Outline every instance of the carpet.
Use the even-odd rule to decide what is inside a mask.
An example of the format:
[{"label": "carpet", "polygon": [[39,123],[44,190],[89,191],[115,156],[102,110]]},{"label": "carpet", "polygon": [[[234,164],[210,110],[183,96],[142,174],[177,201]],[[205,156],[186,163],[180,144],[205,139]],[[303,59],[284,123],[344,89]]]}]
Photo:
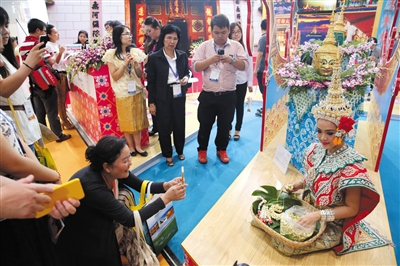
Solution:
[{"label": "carpet", "polygon": [[[185,180],[188,185],[185,200],[174,202],[175,213],[178,224],[178,231],[168,245],[181,262],[185,261],[181,244],[184,240],[236,178],[247,165],[259,150],[261,134],[261,118],[255,115],[258,108],[261,108],[261,102],[253,101],[251,104],[251,112],[247,112],[247,106],[245,106],[244,117],[239,141],[230,140],[227,150],[230,160],[230,164],[224,164],[217,158],[214,141],[216,133],[216,126],[213,127],[210,138],[208,149],[208,163],[203,165],[198,162],[197,157],[197,148],[198,146],[197,139],[185,144],[184,152],[186,159],[183,161],[179,161],[175,153],[173,157],[175,164],[173,167],[168,167],[165,163],[165,159],[139,175],[140,178],[155,181],[165,181],[181,175],[181,166],[184,166],[185,172]],[[233,127],[236,120],[234,118]]]}]

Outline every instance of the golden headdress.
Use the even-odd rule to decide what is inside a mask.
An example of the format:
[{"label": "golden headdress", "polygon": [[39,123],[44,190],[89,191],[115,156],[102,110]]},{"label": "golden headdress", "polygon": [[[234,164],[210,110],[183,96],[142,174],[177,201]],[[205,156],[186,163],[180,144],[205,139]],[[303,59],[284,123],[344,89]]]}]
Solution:
[{"label": "golden headdress", "polygon": [[338,52],[339,52],[339,48],[335,46],[336,42],[335,36],[334,33],[334,19],[335,15],[333,10],[331,18],[330,23],[326,37],[323,42],[324,44],[318,48],[314,54],[313,61],[313,67],[317,70],[315,71],[320,72],[320,62],[322,58],[327,57],[331,58],[335,58]]},{"label": "golden headdress", "polygon": [[344,3],[342,3],[341,12],[339,14],[338,20],[336,22],[334,26],[334,32],[343,33],[345,35],[346,35],[346,31],[344,21]]},{"label": "golden headdress", "polygon": [[[344,97],[344,90],[342,89],[340,75],[340,65],[341,59],[339,55],[333,71],[332,80],[328,88],[328,94],[324,100],[322,100],[316,105],[312,108],[311,112],[316,120],[321,119],[327,120],[333,123],[338,127],[335,136],[338,138],[343,138],[344,134],[347,133],[353,129],[353,125],[355,122],[353,118],[353,112],[352,107],[348,100]],[[339,142],[341,142],[337,139],[335,140]]]}]

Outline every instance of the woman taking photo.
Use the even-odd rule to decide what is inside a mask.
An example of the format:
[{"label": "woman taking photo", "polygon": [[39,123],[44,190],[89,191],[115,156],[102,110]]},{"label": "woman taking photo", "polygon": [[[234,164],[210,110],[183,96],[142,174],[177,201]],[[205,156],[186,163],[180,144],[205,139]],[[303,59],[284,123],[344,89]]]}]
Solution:
[{"label": "woman taking photo", "polygon": [[108,50],[103,57],[103,61],[108,65],[111,78],[111,82],[112,88],[116,96],[116,104],[119,124],[121,132],[123,132],[132,156],[136,156],[137,152],[141,156],[145,157],[149,154],[141,148],[141,131],[149,126],[146,107],[144,100],[145,98],[145,91],[140,79],[142,75],[142,69],[140,64],[145,58],[145,54],[137,48],[129,48],[132,42],[132,36],[128,27],[124,25],[120,25],[113,29],[113,41],[116,48]]},{"label": "woman taking photo", "polygon": [[174,144],[179,160],[184,160],[183,148],[185,141],[185,106],[187,86],[190,75],[189,73],[188,58],[185,52],[177,49],[180,38],[180,29],[172,24],[168,24],[162,28],[160,38],[162,49],[150,55],[148,61],[146,68],[148,80],[148,99],[150,112],[155,118],[157,122],[159,133],[159,140],[163,156],[166,157],[166,164],[173,167],[174,163],[172,158],[171,135],[173,131]]},{"label": "woman taking photo", "polygon": [[[242,125],[244,113],[244,100],[246,95],[247,87],[249,92],[252,92],[253,68],[253,64],[252,57],[248,55],[248,59],[249,65],[248,69],[246,71],[236,70],[236,92],[237,98],[235,110],[236,110],[236,121],[234,137],[235,142],[240,139],[240,132]],[[235,22],[230,24],[230,28],[229,39],[237,41],[241,44],[246,51],[247,51],[243,42],[243,33],[242,28],[239,23]],[[229,137],[231,137],[231,130],[229,133]],[[232,130],[232,124],[231,127]]]},{"label": "woman taking photo", "polygon": [[[73,265],[77,266],[98,265],[122,265],[114,225],[114,221],[128,227],[135,227],[133,212],[116,199],[117,188],[123,189],[125,185],[137,191],[141,191],[142,180],[131,173],[130,168],[132,162],[129,149],[124,140],[113,136],[105,136],[99,140],[96,146],[89,146],[85,155],[90,164],[73,175],[71,179],[79,178],[86,196],[81,202],[81,206],[72,219],[65,219],[65,227],[59,238],[56,248],[62,262],[67,266]],[[152,182],[150,186],[150,193],[166,193],[138,211],[143,222],[165,207],[169,202],[184,199],[187,184],[182,185],[180,176],[168,182]]]},{"label": "woman taking photo", "polygon": [[[4,93],[2,88],[0,95],[0,108],[10,117],[14,120],[17,119],[20,125],[17,132],[34,152],[34,143],[42,138],[38,120],[36,116],[33,112],[27,112],[28,106],[33,110],[29,96],[30,98],[29,84],[26,79],[27,75],[24,75],[23,82],[21,82],[19,88],[8,93]],[[10,78],[14,74],[19,73],[19,65],[14,54],[14,50],[11,42],[10,41],[10,32],[8,26],[9,24],[8,15],[4,9],[0,7],[0,16],[5,16],[6,20],[2,28],[2,40],[4,49],[0,55],[0,60],[3,64],[0,64],[0,74],[3,79]],[[30,73],[31,69],[28,67],[35,66],[32,61],[22,64],[21,68]],[[15,118],[12,112],[8,100],[10,100],[15,112]],[[27,65],[31,63],[33,64],[31,66]],[[19,131],[20,127],[23,132]],[[9,88],[5,88],[7,91]]]}]

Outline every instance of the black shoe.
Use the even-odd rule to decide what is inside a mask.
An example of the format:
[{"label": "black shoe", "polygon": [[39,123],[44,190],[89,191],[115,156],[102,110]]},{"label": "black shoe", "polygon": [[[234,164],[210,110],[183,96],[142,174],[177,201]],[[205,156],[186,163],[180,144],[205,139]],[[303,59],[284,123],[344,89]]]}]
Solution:
[{"label": "black shoe", "polygon": [[143,157],[147,157],[148,155],[147,151],[140,152],[139,153],[136,149],[135,152]]},{"label": "black shoe", "polygon": [[131,153],[130,151],[130,155],[133,157],[137,155],[136,151],[132,151]]},{"label": "black shoe", "polygon": [[258,113],[255,113],[256,116],[262,117],[262,113],[256,112]]},{"label": "black shoe", "polygon": [[62,142],[71,138],[71,135],[69,134],[63,134],[63,133],[58,137],[60,138],[55,141],[59,143]]},{"label": "black shoe", "polygon": [[148,131],[148,135],[151,136],[153,136],[159,132],[157,131]]}]

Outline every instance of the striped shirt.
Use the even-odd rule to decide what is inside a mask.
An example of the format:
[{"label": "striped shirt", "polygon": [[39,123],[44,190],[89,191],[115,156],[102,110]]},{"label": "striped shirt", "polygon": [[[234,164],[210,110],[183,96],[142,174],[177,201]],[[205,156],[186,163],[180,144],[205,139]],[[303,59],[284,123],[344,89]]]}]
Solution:
[{"label": "striped shirt", "polygon": [[[25,61],[29,53],[34,46],[39,43],[39,38],[38,38],[35,36],[26,36],[26,37],[25,41],[21,44],[19,50],[22,60],[23,61]],[[45,59],[51,56],[46,50],[44,57],[43,55],[43,59]],[[43,61],[42,61],[37,65],[43,65]]]}]

